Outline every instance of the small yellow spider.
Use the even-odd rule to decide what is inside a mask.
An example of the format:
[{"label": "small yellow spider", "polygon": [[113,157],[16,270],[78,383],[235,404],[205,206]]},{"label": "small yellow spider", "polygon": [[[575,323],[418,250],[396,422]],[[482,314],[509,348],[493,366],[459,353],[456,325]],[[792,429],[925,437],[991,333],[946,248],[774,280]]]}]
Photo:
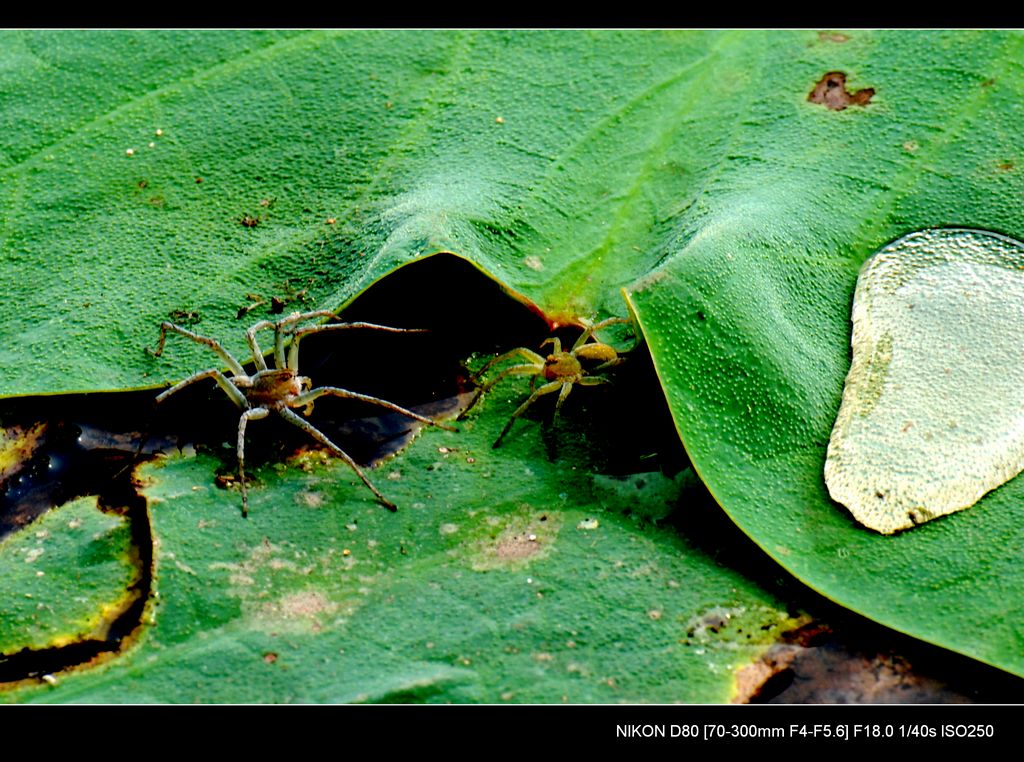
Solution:
[{"label": "small yellow spider", "polygon": [[[529,398],[516,409],[492,446],[497,448],[516,420],[541,396],[558,392],[554,415],[558,414],[561,407],[574,385],[591,386],[609,383],[608,379],[594,374],[620,364],[625,361],[613,347],[598,340],[594,333],[610,325],[630,323],[628,318],[610,318],[596,324],[587,326],[568,352],[564,351],[558,337],[548,338],[541,344],[541,348],[551,343],[553,352],[545,357],[524,347],[519,347],[494,358],[473,375],[479,380],[489,369],[502,362],[517,357],[525,359],[526,363],[505,368],[494,378],[483,385],[480,392],[487,392],[508,375],[532,375],[530,385],[533,391]],[[548,382],[538,388],[534,387],[538,379]]]},{"label": "small yellow spider", "polygon": [[[305,321],[336,316],[332,311],[322,310],[303,313],[294,313],[276,322],[264,320],[247,329],[246,338],[256,365],[256,373],[248,375],[241,364],[215,339],[199,335],[180,326],[167,322],[162,323],[159,342],[153,356],[162,355],[168,332],[176,333],[211,348],[227,365],[232,375],[228,378],[218,368],[199,372],[165,390],[155,398],[160,403],[191,384],[212,378],[242,412],[238,427],[237,450],[243,517],[248,516],[248,499],[244,468],[244,446],[246,425],[249,421],[265,418],[274,413],[306,432],[349,465],[380,502],[393,511],[398,508],[381,494],[351,457],[314,426],[295,413],[291,408],[305,408],[304,414],[309,415],[315,400],[326,395],[358,400],[378,405],[425,423],[450,430],[455,429],[384,400],[335,387],[312,388],[311,379],[298,374],[298,355],[300,339],[310,333],[361,328],[392,332],[420,332],[420,329],[403,329],[362,322],[346,323],[330,323],[299,327]],[[274,330],[274,368],[269,368],[256,339],[256,332],[270,328]],[[290,344],[285,353],[286,343],[290,338]]]}]

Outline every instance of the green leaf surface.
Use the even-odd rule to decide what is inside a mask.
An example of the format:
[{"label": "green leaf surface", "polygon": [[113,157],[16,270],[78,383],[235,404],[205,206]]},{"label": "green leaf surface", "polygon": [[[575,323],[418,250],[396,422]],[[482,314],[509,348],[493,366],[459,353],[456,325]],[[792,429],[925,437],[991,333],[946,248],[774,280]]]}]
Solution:
[{"label": "green leaf surface", "polygon": [[[10,137],[0,161],[0,243],[8,308],[0,311],[0,396],[133,388],[179,379],[211,363],[205,348],[179,344],[159,360],[147,356],[160,321],[185,316],[244,357],[243,327],[267,312],[262,306],[240,322],[239,310],[275,296],[292,306],[338,308],[394,268],[444,250],[464,257],[558,321],[625,313],[617,291],[626,286],[685,444],[703,480],[742,529],[799,578],[841,603],[888,625],[1022,674],[1019,485],[1015,479],[967,511],[893,538],[873,536],[828,499],[821,472],[849,361],[850,303],[860,263],[887,242],[916,229],[941,226],[984,228],[1021,238],[1021,34],[1002,32],[801,32],[4,32],[0,119]],[[843,72],[850,92],[875,92],[840,111],[807,98],[832,72]],[[394,685],[459,684],[465,673],[404,672],[396,665]],[[434,504],[453,499],[450,484],[417,486]],[[370,697],[399,695],[384,684],[358,689]],[[447,669],[484,669],[470,664],[447,660]]]},{"label": "green leaf surface", "polygon": [[[783,632],[796,624],[784,605],[658,521],[676,508],[688,471],[673,481],[656,473],[617,478],[594,473],[585,447],[564,449],[555,461],[537,458],[539,423],[527,419],[502,449],[490,445],[527,386],[523,383],[504,394],[491,394],[454,432],[428,430],[400,457],[370,472],[382,489],[401,506],[397,514],[384,510],[341,462],[309,456],[256,469],[248,520],[240,517],[237,493],[216,488],[211,478],[215,463],[210,456],[174,457],[146,471],[156,547],[154,626],[146,630],[139,645],[97,669],[61,676],[59,684],[0,694],[8,700],[72,702],[722,702],[733,696],[736,669],[754,660]],[[585,430],[568,428],[564,440],[586,441]]]},{"label": "green leaf surface", "polygon": [[[692,33],[456,32],[313,32],[7,32],[0,36],[5,63],[0,112],[8,146],[0,161],[0,243],[8,305],[0,316],[0,395],[136,388],[181,378],[210,360],[191,346],[162,361],[147,356],[161,321],[185,314],[239,355],[247,354],[236,315],[256,297],[335,309],[395,267],[446,249],[469,258],[513,289],[572,319],[605,305],[622,314],[616,290],[657,261],[660,228],[693,197],[692,171],[709,165],[717,151],[692,139],[690,120],[707,120],[700,63],[724,45],[727,59],[743,52],[724,38]],[[47,129],[36,126],[60,102]]]},{"label": "green leaf surface", "polygon": [[[1024,186],[1017,164],[1024,131],[1019,115],[1021,35],[989,33],[858,33],[828,54],[787,61],[784,45],[757,70],[763,79],[748,89],[756,116],[733,126],[733,160],[723,166],[691,219],[697,231],[631,297],[669,399],[677,427],[698,472],[730,516],[776,560],[820,592],[887,625],[1024,675],[1024,576],[1019,562],[1024,526],[1020,505],[1024,485],[1018,478],[991,493],[970,510],[887,539],[857,525],[843,508],[829,499],[822,476],[826,450],[850,361],[850,307],[859,265],[885,243],[915,229],[940,226],[981,227],[1021,237],[1020,200]],[[820,68],[844,69],[878,93],[867,107],[834,112],[796,98],[811,77],[816,58]],[[781,92],[792,96],[788,104],[776,103]]]},{"label": "green leaf surface", "polygon": [[112,616],[124,607],[130,585],[138,574],[133,558],[130,534],[123,519],[99,512],[95,497],[76,500],[46,514],[25,531],[10,535],[0,542],[0,597],[3,614],[0,618],[0,655],[10,655],[26,648],[39,649],[64,645],[90,637],[103,637]]}]

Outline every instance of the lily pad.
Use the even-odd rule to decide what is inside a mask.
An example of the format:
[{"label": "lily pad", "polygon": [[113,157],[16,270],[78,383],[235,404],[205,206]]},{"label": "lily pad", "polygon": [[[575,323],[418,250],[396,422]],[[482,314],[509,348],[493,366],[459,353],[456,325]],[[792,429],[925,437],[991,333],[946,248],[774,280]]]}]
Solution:
[{"label": "lily pad", "polygon": [[[458,32],[3,32],[4,86],[0,114],[9,145],[0,161],[0,205],[5,223],[0,245],[14,308],[0,311],[0,396],[139,388],[182,379],[209,361],[199,347],[154,360],[142,350],[155,346],[161,321],[188,321],[197,331],[222,339],[239,358],[248,354],[241,331],[274,306],[336,309],[393,269],[444,250],[464,256],[516,291],[570,321],[602,309],[622,315],[617,289],[656,263],[671,217],[693,197],[693,161],[705,167],[714,153],[678,125],[707,96],[695,66],[728,40],[700,33]],[[737,39],[725,56],[743,55],[745,45]]]},{"label": "lily pad", "polygon": [[37,650],[62,646],[88,639],[105,637],[109,625],[131,599],[130,589],[140,573],[133,557],[130,533],[123,519],[101,513],[97,508],[95,498],[82,498],[46,514],[27,530],[7,536],[0,544],[0,595],[3,601],[3,615],[0,619],[0,661],[25,649]]},{"label": "lily pad", "polygon": [[[342,464],[309,458],[256,470],[249,520],[240,518],[236,497],[211,483],[212,457],[174,457],[146,470],[156,548],[156,627],[146,628],[138,645],[98,668],[58,676],[60,683],[0,694],[0,698],[29,702],[620,702],[722,702],[733,696],[737,671],[763,653],[783,632],[799,624],[780,601],[719,563],[660,519],[685,506],[688,471],[673,480],[654,472],[627,478],[593,473],[586,447],[567,447],[554,462],[535,456],[541,427],[530,419],[497,450],[490,443],[527,388],[522,382],[491,394],[463,421],[461,433],[428,429],[401,457],[371,472],[400,508],[397,514],[384,510]],[[565,442],[585,440],[586,435],[563,416]]]},{"label": "lily pad", "polygon": [[[1019,562],[1024,526],[1019,505],[1024,484],[1017,478],[992,491],[973,507],[893,537],[882,537],[856,523],[845,508],[829,499],[823,475],[830,432],[839,410],[844,379],[850,366],[850,307],[860,265],[887,243],[915,231],[944,226],[986,228],[1020,240],[1024,232],[1014,200],[1024,189],[1016,164],[1023,131],[1012,102],[1022,82],[1011,61],[1024,36],[998,33],[852,33],[846,43],[809,49],[793,62],[761,67],[767,78],[754,100],[765,108],[783,92],[795,99],[773,109],[777,119],[754,118],[736,125],[732,132],[736,160],[723,166],[691,219],[696,233],[680,244],[660,269],[632,287],[630,297],[666,390],[676,425],[698,473],[733,520],[767,552],[804,582],[834,600],[881,623],[1021,675],[1024,671],[1024,579]],[[800,98],[801,67],[814,61],[842,71],[876,92],[869,104],[834,111]]]}]

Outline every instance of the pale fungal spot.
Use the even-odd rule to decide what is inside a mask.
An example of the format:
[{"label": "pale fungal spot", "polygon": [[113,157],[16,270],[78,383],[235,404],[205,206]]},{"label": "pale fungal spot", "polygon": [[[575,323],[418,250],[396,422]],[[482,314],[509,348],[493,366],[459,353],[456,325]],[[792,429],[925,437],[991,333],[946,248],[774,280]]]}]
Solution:
[{"label": "pale fungal spot", "polygon": [[155,132],[155,136],[159,137],[163,135],[163,131],[161,128],[157,128]]},{"label": "pale fungal spot", "polygon": [[155,146],[155,142],[152,142],[152,141],[148,143],[148,147],[150,148],[154,148]]},{"label": "pale fungal spot", "polygon": [[544,270],[544,266],[540,258],[534,255],[524,257],[524,264],[528,267],[538,272]]},{"label": "pale fungal spot", "polygon": [[504,124],[504,120],[502,116],[497,116],[495,120],[496,124]]},{"label": "pale fungal spot", "polygon": [[587,520],[580,521],[577,525],[577,529],[584,530],[593,530],[598,528],[599,524],[598,519],[585,519]]},{"label": "pale fungal spot", "polygon": [[824,475],[832,498],[846,506],[860,523],[886,535],[970,506],[1024,469],[1024,363],[1020,351],[1021,328],[1024,324],[1024,243],[991,232],[963,229],[935,229],[912,233],[888,245],[866,262],[858,278],[853,307],[853,359],[827,453]]},{"label": "pale fungal spot", "polygon": [[132,156],[134,155],[135,151],[133,148],[127,148],[125,152],[127,156],[131,157]]},{"label": "pale fungal spot", "polygon": [[54,686],[58,685],[58,679],[52,674],[45,674],[41,676],[41,679],[49,685]]},{"label": "pale fungal spot", "polygon": [[326,499],[322,493],[310,491],[304,491],[297,493],[298,502],[303,505],[310,508],[319,508],[325,503]]},{"label": "pale fungal spot", "polygon": [[918,142],[913,140],[909,140],[903,143],[903,147],[906,151],[911,152],[915,152],[919,147]]}]

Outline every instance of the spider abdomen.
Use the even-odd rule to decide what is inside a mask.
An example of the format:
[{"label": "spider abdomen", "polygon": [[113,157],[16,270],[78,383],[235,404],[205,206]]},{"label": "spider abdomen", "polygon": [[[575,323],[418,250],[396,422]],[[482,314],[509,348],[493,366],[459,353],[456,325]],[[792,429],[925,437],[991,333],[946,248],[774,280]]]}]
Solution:
[{"label": "spider abdomen", "polygon": [[618,352],[608,344],[594,343],[584,344],[575,350],[576,357],[584,360],[600,362],[602,363],[614,360],[618,357]]}]

